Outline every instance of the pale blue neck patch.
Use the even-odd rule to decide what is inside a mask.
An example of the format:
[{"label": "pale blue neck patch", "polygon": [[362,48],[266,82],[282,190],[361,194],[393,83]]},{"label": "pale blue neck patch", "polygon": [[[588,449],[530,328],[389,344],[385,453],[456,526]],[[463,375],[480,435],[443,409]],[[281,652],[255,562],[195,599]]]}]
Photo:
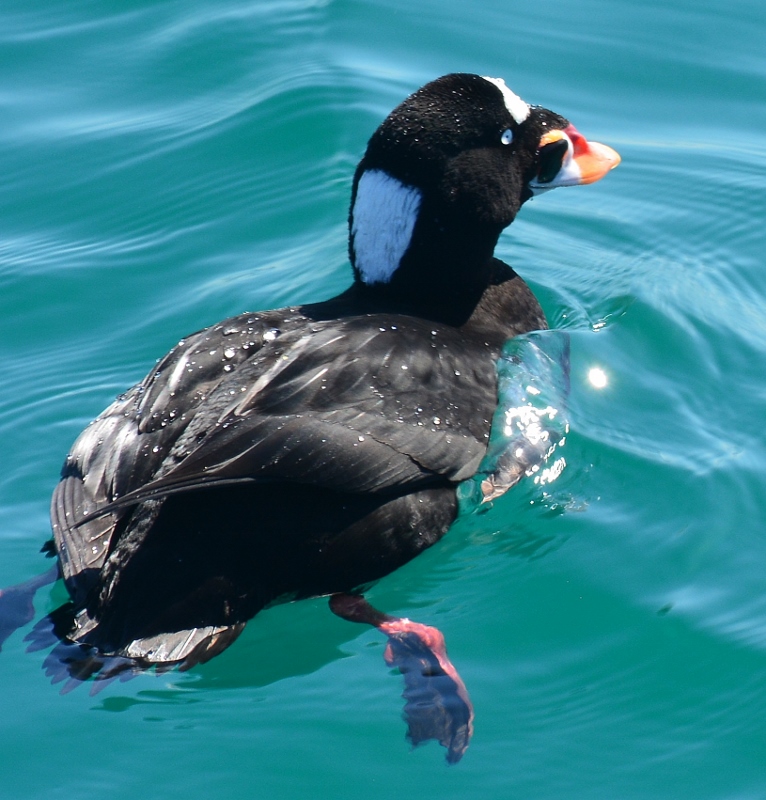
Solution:
[{"label": "pale blue neck patch", "polygon": [[353,238],[354,261],[362,280],[367,284],[388,283],[399,266],[402,258],[410,244],[423,194],[414,187],[407,186],[384,171],[374,169],[365,171],[360,178],[351,214],[351,231]]}]

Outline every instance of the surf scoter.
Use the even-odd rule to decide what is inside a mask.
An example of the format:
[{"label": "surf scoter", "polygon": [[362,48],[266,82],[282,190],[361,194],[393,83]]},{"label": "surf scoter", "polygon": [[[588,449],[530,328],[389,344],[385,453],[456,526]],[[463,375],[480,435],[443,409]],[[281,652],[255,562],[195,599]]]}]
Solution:
[{"label": "surf scoter", "polygon": [[353,285],[337,297],[312,304],[236,316],[182,339],[143,380],[107,408],[74,442],[52,500],[52,524],[59,567],[72,601],[53,615],[57,636],[80,647],[82,657],[68,660],[72,676],[111,675],[126,665],[196,664],[207,660],[234,642],[248,620],[269,604],[329,594],[333,611],[348,619],[373,623],[390,637],[386,658],[406,672],[411,740],[438,738],[448,747],[448,759],[458,760],[470,738],[472,713],[464,686],[447,658],[438,630],[375,612],[360,595],[366,588],[442,538],[457,514],[456,486],[475,472],[485,452],[497,395],[496,363],[505,340],[547,326],[543,311],[529,288],[513,269],[492,256],[499,236],[529,197],[556,187],[596,182],[620,161],[609,147],[587,142],[563,116],[520,100],[500,79],[453,73],[425,85],[399,105],[373,134],[354,175],[349,220]]}]

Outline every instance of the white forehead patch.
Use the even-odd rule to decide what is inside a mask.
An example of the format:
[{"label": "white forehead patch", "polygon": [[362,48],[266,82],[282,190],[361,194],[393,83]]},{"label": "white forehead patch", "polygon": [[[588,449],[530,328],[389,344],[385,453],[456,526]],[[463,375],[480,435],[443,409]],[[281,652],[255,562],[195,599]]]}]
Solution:
[{"label": "white forehead patch", "polygon": [[382,170],[366,170],[360,178],[354,203],[351,213],[352,220],[351,227],[355,265],[359,271],[363,281],[368,284],[389,282],[410,244],[422,197],[420,190],[405,185]]},{"label": "white forehead patch", "polygon": [[503,79],[483,76],[484,79],[496,86],[502,93],[506,107],[517,124],[520,124],[526,120],[530,112],[530,106],[517,95],[508,88]]}]

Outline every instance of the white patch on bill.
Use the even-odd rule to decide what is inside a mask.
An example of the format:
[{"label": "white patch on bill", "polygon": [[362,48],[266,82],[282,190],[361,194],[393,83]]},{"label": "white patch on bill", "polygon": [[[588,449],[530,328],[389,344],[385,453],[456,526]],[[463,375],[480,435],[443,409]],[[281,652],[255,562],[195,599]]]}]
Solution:
[{"label": "white patch on bill", "polygon": [[523,123],[528,117],[530,113],[530,106],[517,95],[509,89],[504,80],[500,78],[494,78],[483,76],[484,79],[496,86],[502,93],[506,107],[517,124]]},{"label": "white patch on bill", "polygon": [[407,186],[384,171],[372,169],[364,172],[359,181],[351,215],[352,219],[351,229],[355,262],[363,281],[368,284],[389,282],[409,246],[423,195],[417,188]]},{"label": "white patch on bill", "polygon": [[558,187],[579,185],[583,183],[581,169],[574,157],[574,147],[570,138],[564,132],[563,137],[568,142],[568,149],[562,161],[562,165],[559,171],[553,179],[545,183],[540,183],[535,177],[530,181],[529,186],[534,195],[539,195],[545,192]]}]

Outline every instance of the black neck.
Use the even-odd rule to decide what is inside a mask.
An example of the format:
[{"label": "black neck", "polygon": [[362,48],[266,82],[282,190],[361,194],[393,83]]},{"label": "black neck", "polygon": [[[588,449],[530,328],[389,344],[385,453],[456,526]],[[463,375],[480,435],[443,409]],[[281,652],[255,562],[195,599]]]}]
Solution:
[{"label": "black neck", "polygon": [[[445,219],[424,207],[420,214],[409,246],[399,265],[388,282],[366,284],[358,270],[354,267],[356,295],[379,307],[411,314],[457,326],[461,325],[470,317],[493,278],[493,252],[502,228],[495,225],[481,225],[474,221],[470,224],[461,219]],[[355,255],[351,249],[352,264]]]},{"label": "black neck", "polygon": [[540,305],[527,285],[509,266],[493,257],[484,268],[486,279],[479,290],[475,287],[451,297],[441,295],[441,302],[433,293],[425,298],[419,298],[408,292],[399,292],[388,284],[367,285],[357,280],[346,291],[332,299],[302,307],[300,311],[312,319],[333,319],[364,314],[404,314],[461,328],[467,335],[471,335],[499,349],[505,341],[513,336],[548,327]]}]

